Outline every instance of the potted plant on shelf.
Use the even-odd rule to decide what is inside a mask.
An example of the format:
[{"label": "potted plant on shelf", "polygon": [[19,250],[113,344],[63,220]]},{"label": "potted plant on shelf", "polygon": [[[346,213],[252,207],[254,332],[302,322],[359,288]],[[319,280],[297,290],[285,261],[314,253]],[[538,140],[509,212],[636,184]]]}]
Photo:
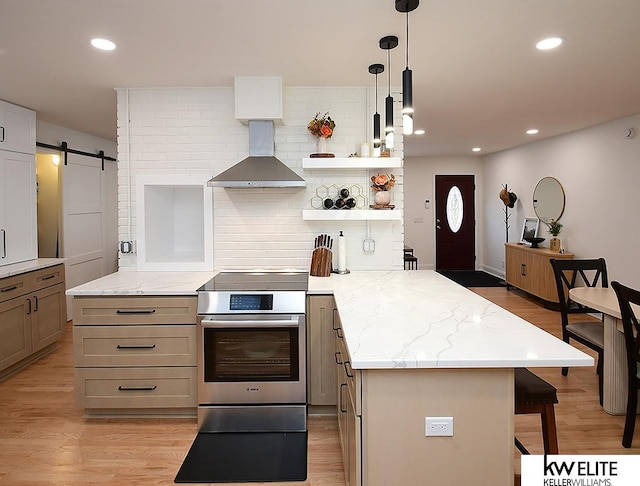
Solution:
[{"label": "potted plant on shelf", "polygon": [[372,184],[372,188],[374,192],[374,197],[375,205],[371,205],[375,209],[391,208],[395,207],[389,204],[391,199],[390,192],[391,188],[395,185],[395,176],[392,174],[378,174],[371,177]]},{"label": "potted plant on shelf", "polygon": [[327,139],[331,138],[335,128],[335,121],[330,117],[327,111],[321,118],[319,111],[312,120],[308,123],[307,128],[309,132],[317,138],[317,153],[311,155],[311,157],[333,157],[334,155],[327,152]]},{"label": "potted plant on shelf", "polygon": [[548,232],[553,236],[550,240],[550,249],[553,251],[560,251],[561,247],[561,241],[558,237],[562,230],[563,225],[556,220],[552,218],[549,223],[546,223],[548,227]]}]

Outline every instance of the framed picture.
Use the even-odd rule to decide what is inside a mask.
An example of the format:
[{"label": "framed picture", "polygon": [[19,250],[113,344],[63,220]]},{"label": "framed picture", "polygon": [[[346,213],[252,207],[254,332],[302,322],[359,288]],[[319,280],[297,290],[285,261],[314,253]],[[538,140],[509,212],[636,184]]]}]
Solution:
[{"label": "framed picture", "polygon": [[538,218],[525,218],[523,225],[520,241],[522,243],[529,243],[524,239],[527,238],[534,237],[538,236],[539,220]]}]

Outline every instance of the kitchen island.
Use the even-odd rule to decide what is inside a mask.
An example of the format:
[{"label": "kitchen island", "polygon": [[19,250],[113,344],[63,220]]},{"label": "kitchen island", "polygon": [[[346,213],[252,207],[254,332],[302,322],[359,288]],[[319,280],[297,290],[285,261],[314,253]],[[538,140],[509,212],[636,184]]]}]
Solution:
[{"label": "kitchen island", "polygon": [[[393,484],[513,484],[514,402],[514,367],[593,366],[593,358],[433,271],[412,271],[368,272],[364,271],[327,278],[310,277],[309,293],[318,295],[333,293],[337,311],[334,326],[336,330],[339,398],[338,412],[346,474],[351,484],[373,486]],[[453,436],[426,436],[426,417],[452,417]]]},{"label": "kitchen island", "polygon": [[[335,357],[338,380],[338,417],[343,445],[345,471],[351,485],[485,484],[512,485],[514,475],[514,367],[593,366],[593,358],[433,271],[355,271],[349,274],[309,278],[309,296],[334,296],[336,312],[332,313],[336,339]],[[213,276],[214,272],[119,272],[68,291],[74,298],[74,319],[76,314],[75,300],[105,298],[195,298],[197,288]],[[452,417],[453,436],[425,436],[426,417]],[[108,374],[125,369],[109,363],[96,366],[76,361],[82,383],[87,379],[82,369],[93,368],[94,378],[109,379]],[[92,397],[78,396],[79,405],[93,399],[92,406],[110,408],[114,398],[98,394]],[[192,389],[175,398],[178,407],[196,407]],[[154,327],[144,323],[114,326],[114,332],[123,332],[133,327]],[[97,327],[81,319],[74,323],[74,347],[78,327]],[[195,358],[186,356],[182,367],[193,370]],[[194,323],[184,321],[181,326],[195,331]],[[84,317],[90,321],[98,318],[93,310]],[[82,355],[79,349],[76,359],[95,359]],[[190,382],[195,374],[192,370],[185,382]],[[131,374],[116,377],[131,380]],[[159,367],[167,371],[168,362]],[[146,363],[149,369],[158,363]]]}]

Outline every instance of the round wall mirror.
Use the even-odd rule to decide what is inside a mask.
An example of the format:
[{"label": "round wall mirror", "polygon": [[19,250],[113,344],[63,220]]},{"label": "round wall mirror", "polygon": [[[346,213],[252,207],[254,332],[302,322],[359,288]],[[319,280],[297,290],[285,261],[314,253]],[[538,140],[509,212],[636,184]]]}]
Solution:
[{"label": "round wall mirror", "polygon": [[544,177],[538,183],[535,188],[533,196],[533,204],[534,210],[538,218],[543,222],[549,223],[552,219],[558,221],[564,212],[565,204],[565,195],[563,187],[558,180],[553,177]]}]

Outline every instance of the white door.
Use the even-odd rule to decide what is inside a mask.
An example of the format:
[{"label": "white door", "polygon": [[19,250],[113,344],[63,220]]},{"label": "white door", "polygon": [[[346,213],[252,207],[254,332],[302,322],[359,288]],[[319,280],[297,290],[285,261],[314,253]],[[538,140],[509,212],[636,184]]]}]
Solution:
[{"label": "white door", "polygon": [[[63,214],[62,219],[62,257],[66,259],[66,277],[67,289],[104,276],[106,272],[106,217],[105,213],[106,199],[106,179],[101,159],[72,154],[68,154],[68,165],[62,167]],[[72,314],[71,298],[67,296],[67,319],[70,320]]]}]

